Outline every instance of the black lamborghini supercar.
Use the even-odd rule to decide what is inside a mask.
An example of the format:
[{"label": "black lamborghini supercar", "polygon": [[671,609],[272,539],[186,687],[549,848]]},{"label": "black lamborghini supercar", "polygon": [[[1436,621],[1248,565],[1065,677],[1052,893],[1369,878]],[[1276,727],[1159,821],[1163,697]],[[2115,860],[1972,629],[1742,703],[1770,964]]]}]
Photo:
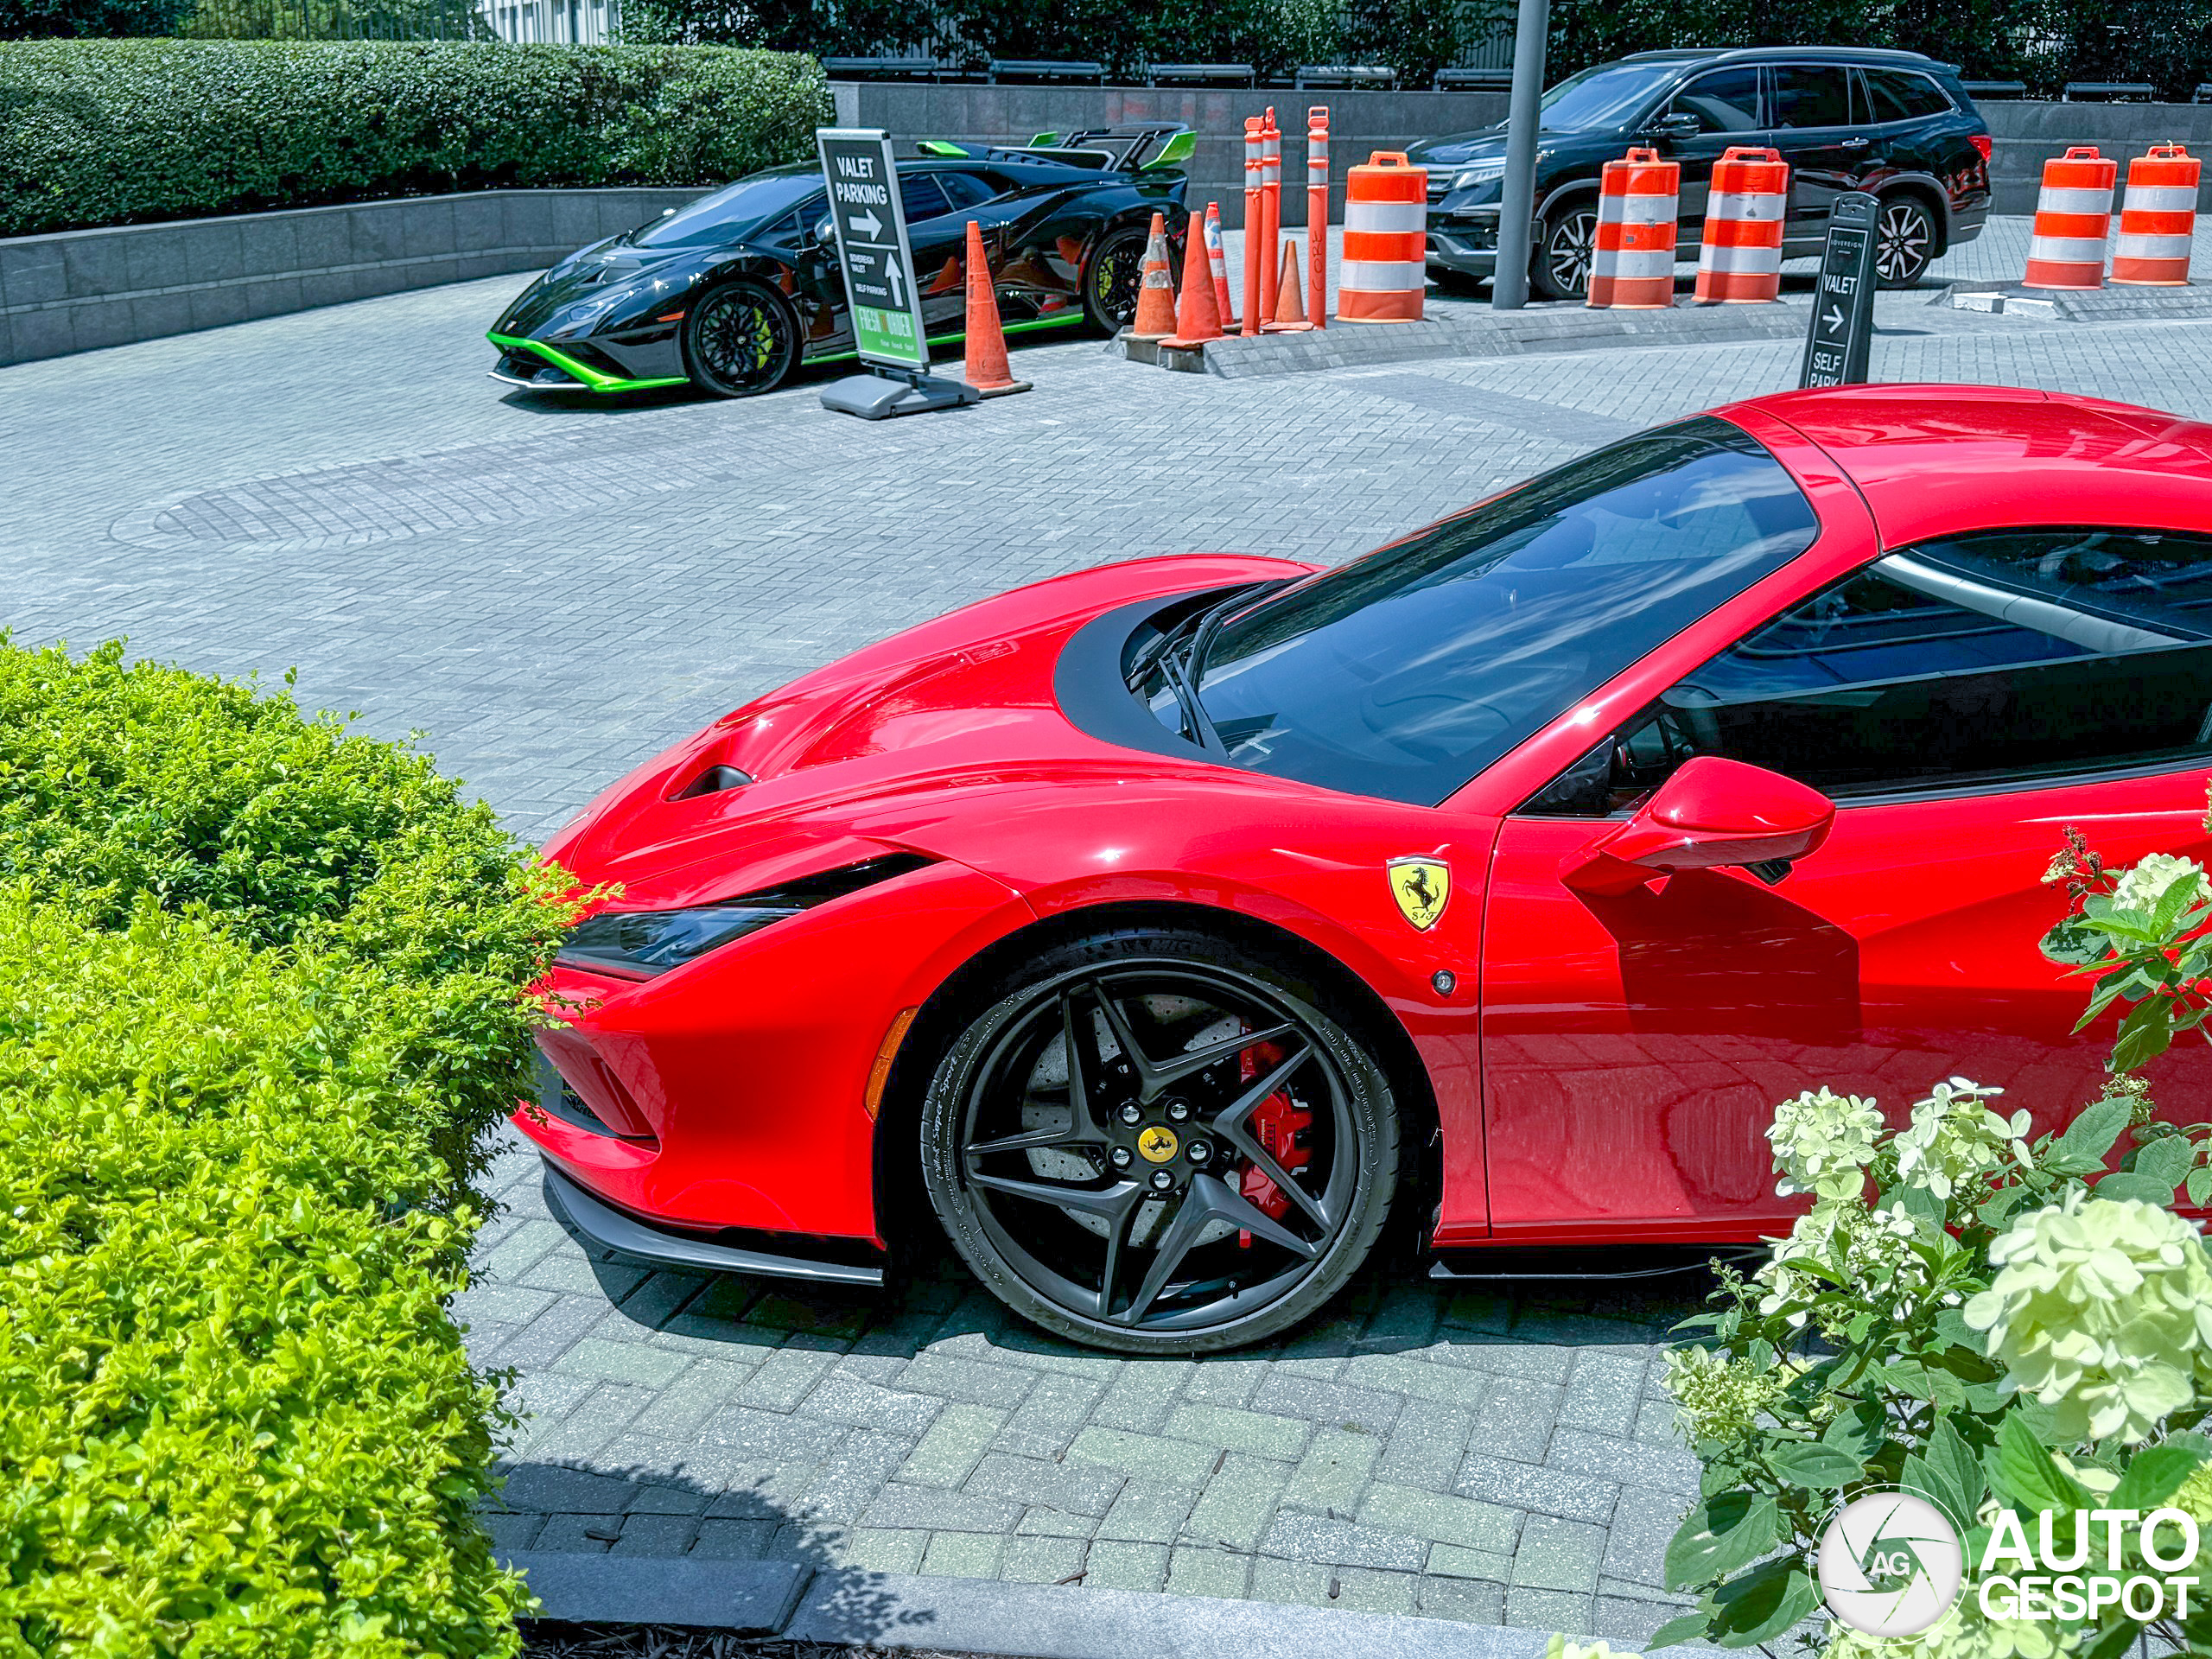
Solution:
[{"label": "black lamborghini supercar", "polygon": [[[640,227],[579,250],[541,276],[509,307],[487,335],[501,353],[493,378],[530,389],[614,392],[689,382],[720,396],[748,396],[779,386],[799,364],[851,356],[854,343],[822,175],[814,165],[795,164],[756,173]],[[1133,318],[1151,214],[1165,213],[1179,271],[1191,131],[1167,124],[1044,135],[1017,148],[930,142],[897,164],[926,325],[933,342],[957,342],[964,328],[964,254],[968,223],[980,224],[1007,333],[1084,325],[1112,334]]]}]

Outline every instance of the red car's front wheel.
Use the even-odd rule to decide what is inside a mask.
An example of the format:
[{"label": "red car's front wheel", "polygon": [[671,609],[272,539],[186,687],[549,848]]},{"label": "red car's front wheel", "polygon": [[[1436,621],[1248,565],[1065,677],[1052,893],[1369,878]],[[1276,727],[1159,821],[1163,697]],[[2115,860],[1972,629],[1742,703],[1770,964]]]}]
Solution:
[{"label": "red car's front wheel", "polygon": [[1190,1354],[1243,1345],[1276,1334],[1318,1310],[1364,1261],[1385,1223],[1397,1173],[1398,1127],[1387,1080],[1366,1046],[1295,971],[1203,934],[1147,927],[1076,942],[1050,950],[998,991],[953,1044],[938,1067],[923,1111],[921,1159],[930,1198],[957,1252],[988,1287],[1017,1313],[1052,1333],[1139,1354]]}]

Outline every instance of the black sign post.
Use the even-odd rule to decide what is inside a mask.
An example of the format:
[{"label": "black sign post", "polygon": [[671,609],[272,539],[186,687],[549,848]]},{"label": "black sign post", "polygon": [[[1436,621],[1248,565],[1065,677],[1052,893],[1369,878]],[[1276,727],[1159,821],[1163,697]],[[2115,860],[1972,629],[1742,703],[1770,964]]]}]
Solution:
[{"label": "black sign post", "polygon": [[1864,383],[1867,380],[1877,277],[1875,265],[1878,200],[1871,194],[1849,191],[1834,198],[1801,371],[1800,389],[1816,389]]},{"label": "black sign post", "polygon": [[871,372],[842,378],[823,391],[821,403],[827,408],[876,419],[977,402],[981,394],[964,382],[932,378],[922,307],[891,142],[884,130],[817,130],[817,141],[857,356]]}]

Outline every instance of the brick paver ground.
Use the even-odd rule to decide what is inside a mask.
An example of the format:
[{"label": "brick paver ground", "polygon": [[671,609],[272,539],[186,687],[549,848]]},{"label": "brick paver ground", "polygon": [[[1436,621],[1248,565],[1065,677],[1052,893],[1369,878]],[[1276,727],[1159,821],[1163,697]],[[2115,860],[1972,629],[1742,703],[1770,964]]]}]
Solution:
[{"label": "brick paver ground", "polygon": [[[507,277],[0,371],[0,440],[10,509],[0,524],[0,619],[22,642],[130,636],[135,651],[227,674],[297,668],[300,696],[391,735],[414,728],[524,834],[542,836],[629,764],[750,696],[897,627],[1010,584],[1114,558],[1204,547],[1343,557],[1636,426],[1793,383],[1797,347],[1784,342],[1446,362],[1235,383],[1136,368],[1079,341],[1023,353],[1036,392],[957,413],[868,426],[820,410],[812,385],[734,405],[664,395],[607,404],[511,397],[486,380],[482,328],[520,281]],[[461,1310],[483,1363],[511,1370],[524,1422],[499,1535],[509,1547],[720,1556],[794,1553],[827,1565],[1302,1600],[1639,1637],[1666,1615],[1659,1555],[1694,1478],[1654,1376],[1680,1294],[1532,1299],[1438,1289],[1408,1268],[1370,1272],[1316,1328],[1275,1349],[1194,1363],[1115,1360],[1034,1338],[950,1272],[882,1296],[824,1297],[595,1261],[543,1213],[531,1160],[511,1152],[496,1168],[505,1202]],[[1952,313],[1903,296],[1884,301],[1878,378],[1994,381],[2091,392],[2212,417],[2212,325],[2067,325]],[[1998,276],[2009,245],[1994,234],[1955,274]]]}]

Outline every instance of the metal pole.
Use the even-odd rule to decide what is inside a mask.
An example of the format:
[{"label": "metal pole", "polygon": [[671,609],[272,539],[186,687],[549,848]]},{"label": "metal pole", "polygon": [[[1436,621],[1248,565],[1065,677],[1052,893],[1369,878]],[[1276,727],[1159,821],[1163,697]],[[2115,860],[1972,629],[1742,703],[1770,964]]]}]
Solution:
[{"label": "metal pole", "polygon": [[1548,23],[1549,0],[1519,0],[1510,112],[1508,143],[1492,302],[1496,309],[1518,309],[1527,304],[1531,254],[1535,171]]}]

